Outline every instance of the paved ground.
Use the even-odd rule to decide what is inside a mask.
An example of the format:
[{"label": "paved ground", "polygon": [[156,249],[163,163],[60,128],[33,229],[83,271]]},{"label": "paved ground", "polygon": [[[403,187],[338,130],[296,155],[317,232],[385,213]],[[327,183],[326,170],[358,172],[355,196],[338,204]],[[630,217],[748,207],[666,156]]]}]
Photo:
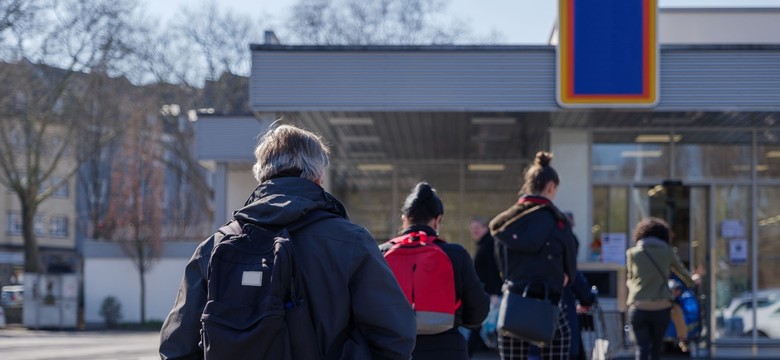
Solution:
[{"label": "paved ground", "polygon": [[[159,359],[157,352],[158,332],[81,331],[42,331],[28,330],[17,327],[5,329],[0,329],[0,359],[7,360],[78,360],[154,360]],[[474,360],[496,360],[500,358],[495,353],[483,352],[475,355]]]},{"label": "paved ground", "polygon": [[0,359],[7,360],[123,360],[149,360],[160,359],[157,354],[158,332],[121,332],[107,331],[103,332],[87,331],[35,331],[18,328],[0,329]]},{"label": "paved ground", "polygon": [[[29,330],[19,327],[13,327],[5,329],[0,329],[0,359],[5,360],[152,360],[158,359],[157,350],[159,336],[157,331],[136,332],[120,331],[41,331]],[[499,360],[498,354],[489,352],[479,352],[471,359],[478,360]],[[630,352],[621,354],[617,359],[631,359]],[[672,359],[672,357],[664,357],[664,359]]]}]

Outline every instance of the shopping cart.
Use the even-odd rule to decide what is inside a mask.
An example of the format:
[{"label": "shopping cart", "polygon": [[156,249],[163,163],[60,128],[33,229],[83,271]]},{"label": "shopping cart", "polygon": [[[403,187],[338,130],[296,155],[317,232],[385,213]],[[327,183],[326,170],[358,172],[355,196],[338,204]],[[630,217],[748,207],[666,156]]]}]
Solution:
[{"label": "shopping cart", "polygon": [[626,324],[625,313],[618,311],[605,311],[596,303],[589,308],[578,310],[578,317],[583,346],[586,358],[594,360],[604,360],[613,358],[617,355],[623,353],[630,348],[629,338],[626,332]]}]

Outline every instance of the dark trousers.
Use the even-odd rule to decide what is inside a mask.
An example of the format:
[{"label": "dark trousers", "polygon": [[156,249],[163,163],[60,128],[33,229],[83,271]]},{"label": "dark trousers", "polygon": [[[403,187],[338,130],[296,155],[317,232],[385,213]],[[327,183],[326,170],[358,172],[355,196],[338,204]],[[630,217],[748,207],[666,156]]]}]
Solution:
[{"label": "dark trousers", "polygon": [[670,320],[670,309],[654,311],[640,310],[634,308],[630,308],[629,313],[629,321],[633,330],[636,342],[635,360],[659,360],[663,342],[663,337]]}]

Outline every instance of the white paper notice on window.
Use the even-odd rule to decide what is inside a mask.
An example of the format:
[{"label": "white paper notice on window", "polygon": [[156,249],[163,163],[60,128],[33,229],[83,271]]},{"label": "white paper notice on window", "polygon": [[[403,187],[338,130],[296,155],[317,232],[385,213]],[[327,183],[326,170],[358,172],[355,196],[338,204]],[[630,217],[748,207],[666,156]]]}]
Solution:
[{"label": "white paper notice on window", "polygon": [[748,243],[746,239],[731,239],[729,242],[729,259],[731,264],[743,264],[747,263],[748,255]]},{"label": "white paper notice on window", "polygon": [[620,265],[625,265],[626,239],[627,238],[625,233],[604,233],[602,236],[602,262],[607,263],[614,263]]},{"label": "white paper notice on window", "polygon": [[721,236],[724,238],[745,238],[745,228],[741,220],[732,219],[722,220],[721,227]]}]

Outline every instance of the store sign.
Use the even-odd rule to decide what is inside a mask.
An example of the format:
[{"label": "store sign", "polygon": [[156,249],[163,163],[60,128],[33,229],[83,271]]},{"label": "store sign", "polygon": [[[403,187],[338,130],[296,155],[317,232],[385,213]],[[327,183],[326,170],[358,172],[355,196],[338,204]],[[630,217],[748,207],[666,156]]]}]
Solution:
[{"label": "store sign", "polygon": [[657,105],[659,92],[658,79],[657,6],[657,0],[559,0],[559,21],[557,55],[557,100],[561,107],[651,107]]}]

